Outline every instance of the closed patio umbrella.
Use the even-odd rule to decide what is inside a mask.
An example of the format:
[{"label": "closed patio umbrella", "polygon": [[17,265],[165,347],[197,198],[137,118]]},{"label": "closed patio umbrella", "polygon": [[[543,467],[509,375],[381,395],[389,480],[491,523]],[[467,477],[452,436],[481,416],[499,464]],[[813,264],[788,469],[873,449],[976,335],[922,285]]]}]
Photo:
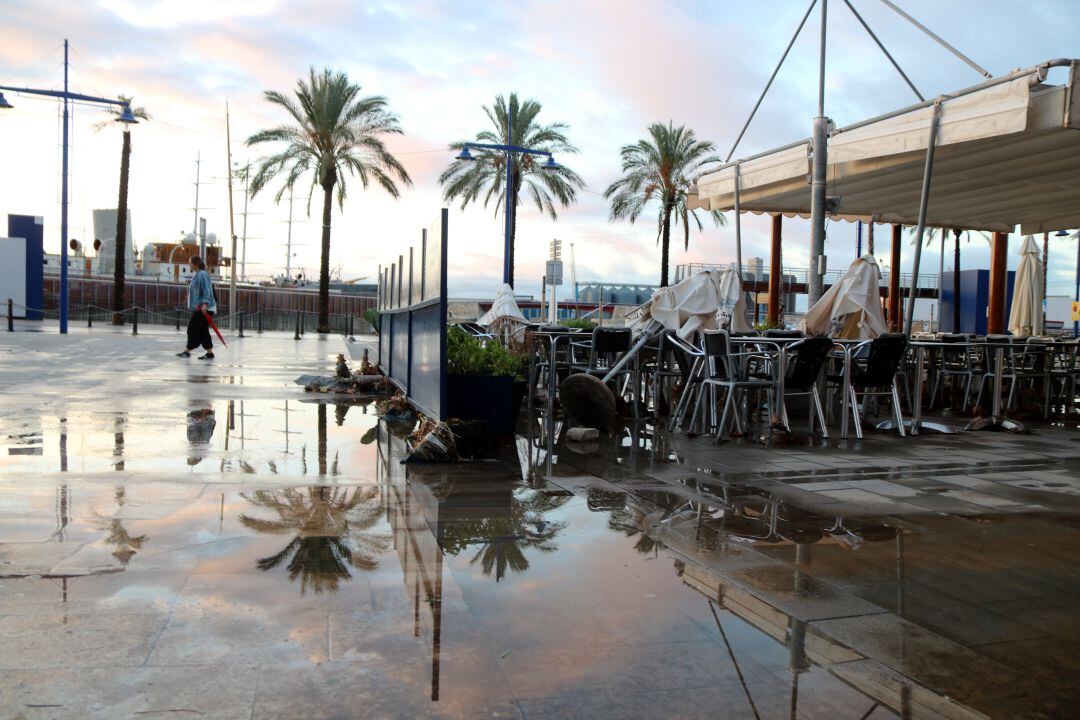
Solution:
[{"label": "closed patio umbrella", "polygon": [[886,332],[886,327],[880,299],[880,283],[881,273],[873,256],[868,254],[855,260],[837,282],[808,310],[798,328],[808,334],[853,339],[867,339],[874,338]]},{"label": "closed patio umbrella", "polygon": [[1014,335],[1019,336],[1041,335],[1043,331],[1042,302],[1043,295],[1042,278],[1042,265],[1039,246],[1031,235],[1027,236],[1021,249],[1021,260],[1015,276],[1013,297],[1008,326],[1009,331]]}]

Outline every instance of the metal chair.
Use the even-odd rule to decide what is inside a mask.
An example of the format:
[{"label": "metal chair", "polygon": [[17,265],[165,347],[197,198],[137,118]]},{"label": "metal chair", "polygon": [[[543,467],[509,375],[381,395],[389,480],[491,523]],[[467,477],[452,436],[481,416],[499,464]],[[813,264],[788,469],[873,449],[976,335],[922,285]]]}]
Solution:
[{"label": "metal chair", "polygon": [[[887,333],[845,348],[850,368],[847,397],[842,399],[842,404],[849,405],[854,423],[857,438],[863,438],[859,405],[871,397],[891,396],[899,436],[905,435],[897,381],[897,372],[907,352],[909,338],[901,333]],[[831,375],[828,379],[843,388],[844,376]]]},{"label": "metal chair", "polygon": [[821,370],[833,347],[833,341],[826,337],[809,337],[780,347],[781,365],[783,372],[782,392],[778,400],[780,419],[786,430],[791,431],[787,410],[786,399],[791,396],[809,396],[813,405],[809,418],[809,429],[813,434],[815,413],[821,426],[823,438],[829,435],[817,385]]},{"label": "metal chair", "polygon": [[953,383],[963,378],[964,392],[961,410],[966,410],[970,398],[971,390],[977,375],[981,378],[985,371],[978,354],[969,347],[969,336],[959,333],[942,334],[938,341],[942,343],[955,344],[955,348],[941,348],[940,363],[937,368],[930,397],[930,407],[936,401],[939,389],[944,392],[945,381],[949,378],[954,378]]},{"label": "metal chair", "polygon": [[[698,408],[708,389],[711,424],[715,426],[717,440],[723,436],[730,415],[733,419],[737,430],[742,433],[742,425],[737,408],[737,396],[751,390],[766,390],[770,422],[773,408],[772,395],[778,389],[779,381],[773,375],[764,373],[752,373],[748,370],[749,360],[766,357],[759,351],[733,352],[728,332],[724,330],[704,331],[703,345],[705,352],[706,372],[698,393]],[[726,390],[724,405],[720,420],[716,423],[717,389]],[[695,408],[695,418],[699,411]]]}]

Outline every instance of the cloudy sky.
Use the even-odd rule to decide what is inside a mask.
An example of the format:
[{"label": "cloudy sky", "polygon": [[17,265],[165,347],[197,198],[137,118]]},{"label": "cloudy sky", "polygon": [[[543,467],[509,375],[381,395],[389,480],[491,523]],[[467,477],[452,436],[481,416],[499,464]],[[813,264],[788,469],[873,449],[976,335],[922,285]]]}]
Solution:
[{"label": "cloudy sky", "polygon": [[[0,84],[55,88],[62,85],[62,41],[72,41],[72,89],[96,95],[132,94],[154,117],[133,130],[131,206],[136,243],[174,239],[193,229],[195,158],[202,155],[201,213],[221,238],[228,235],[224,103],[231,107],[234,161],[258,158],[242,139],[285,118],[261,98],[265,89],[289,90],[309,66],[341,68],[369,94],[387,95],[407,134],[389,141],[416,183],[397,200],[354,183],[343,213],[335,209],[332,260],[346,278],[369,276],[416,240],[443,204],[436,177],[450,160],[447,143],[472,137],[487,122],[480,107],[510,90],[543,103],[542,120],[566,122],[579,156],[558,158],[583,175],[589,188],[555,223],[526,207],[519,213],[517,275],[521,292],[536,292],[550,238],[574,244],[578,280],[657,282],[659,257],[651,214],[635,225],[609,222],[601,193],[618,175],[618,149],[640,138],[653,121],[687,124],[725,155],[809,2],[805,0],[552,0],[517,3],[315,0],[0,0]],[[1068,0],[901,0],[900,5],[996,75],[1051,58],[1079,56],[1080,2]],[[17,107],[0,115],[5,171],[0,179],[0,211],[45,216],[48,249],[59,249],[60,126],[57,102],[8,95]],[[826,113],[841,125],[912,103],[914,98],[841,2],[830,2]],[[807,137],[816,104],[817,19],[806,27],[738,151],[741,156]],[[96,131],[102,111],[79,106],[73,123],[72,237],[92,239],[91,209],[116,205],[121,131],[114,125]],[[927,97],[977,83],[981,77],[875,0],[852,0]],[[451,291],[458,296],[489,294],[501,278],[502,223],[491,208],[451,208]],[[287,208],[275,206],[270,192],[249,203],[248,274],[272,275],[284,269]],[[672,262],[724,262],[734,259],[733,231],[711,228],[692,235],[689,252],[674,248]],[[295,265],[314,275],[318,267],[318,222],[294,224]],[[1070,293],[1076,247],[1055,240],[1051,255],[1051,294]],[[829,267],[838,269],[854,258],[855,226],[839,222],[829,226]],[[805,268],[809,248],[806,222],[785,222],[785,265]],[[768,219],[751,216],[744,221],[745,256],[767,254]],[[978,240],[965,247],[965,267],[988,267],[986,244]],[[305,198],[296,202],[295,216],[305,221]],[[1012,242],[1009,263],[1017,263],[1019,242]],[[936,251],[923,256],[936,272]]]}]

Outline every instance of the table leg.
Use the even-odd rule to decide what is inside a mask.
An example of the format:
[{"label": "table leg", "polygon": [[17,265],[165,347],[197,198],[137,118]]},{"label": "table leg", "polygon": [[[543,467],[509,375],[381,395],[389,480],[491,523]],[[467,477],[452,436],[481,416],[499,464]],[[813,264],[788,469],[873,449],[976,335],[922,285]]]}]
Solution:
[{"label": "table leg", "polygon": [[849,351],[845,350],[842,377],[842,396],[840,405],[841,411],[841,422],[840,437],[845,440],[848,438],[849,422],[849,413],[851,408],[849,407],[850,385],[850,374],[851,360]]},{"label": "table leg", "polygon": [[925,355],[925,348],[921,347],[916,347],[916,369],[915,388],[913,402],[914,409],[910,432],[913,435],[918,435],[922,419],[922,398],[924,387]]}]

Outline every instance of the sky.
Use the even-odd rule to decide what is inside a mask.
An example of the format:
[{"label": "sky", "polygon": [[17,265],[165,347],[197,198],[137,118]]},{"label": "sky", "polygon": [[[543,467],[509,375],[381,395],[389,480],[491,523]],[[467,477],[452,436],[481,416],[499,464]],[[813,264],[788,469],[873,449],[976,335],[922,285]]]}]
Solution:
[{"label": "sky", "polygon": [[[342,69],[368,94],[385,95],[406,133],[387,142],[415,181],[396,201],[376,186],[363,192],[354,180],[343,211],[334,206],[331,264],[345,278],[369,277],[413,245],[444,205],[437,177],[453,157],[446,146],[486,128],[482,106],[511,91],[542,103],[541,121],[568,123],[567,135],[581,153],[556,158],[582,175],[588,187],[554,222],[526,205],[518,212],[516,290],[537,295],[550,239],[572,245],[578,281],[656,283],[660,272],[654,212],[634,223],[609,221],[603,190],[619,176],[619,148],[643,137],[654,121],[687,125],[725,156],[806,8],[805,0],[554,0],[514,3],[316,0],[0,0],[0,85],[61,88],[63,39],[71,40],[71,89],[98,96],[132,95],[152,119],[133,128],[130,203],[135,244],[174,240],[194,229],[196,157],[201,157],[200,214],[221,239],[229,235],[225,106],[230,108],[233,161],[256,161],[266,149],[245,147],[247,136],[287,119],[262,97],[266,89],[289,92],[309,67]],[[902,0],[897,4],[996,75],[1056,57],[1079,56],[1080,3],[1075,0]],[[6,94],[16,109],[0,112],[0,146],[6,171],[0,178],[0,212],[45,216],[46,250],[59,251],[60,126],[58,102]],[[840,126],[912,103],[916,99],[843,4],[829,2],[825,112]],[[815,10],[736,153],[743,156],[806,138],[816,109],[819,13]],[[106,115],[98,108],[77,105],[73,122],[71,237],[92,241],[92,209],[116,206],[121,138],[118,124],[95,127]],[[851,0],[926,97],[978,83],[980,76],[876,0]],[[489,297],[501,280],[502,221],[493,208],[450,206],[450,289],[453,296]],[[274,204],[272,188],[247,203],[247,274],[267,276],[283,272],[289,203]],[[691,233],[689,251],[673,241],[672,266],[686,262],[725,263],[735,259],[732,223]],[[321,198],[316,197],[308,220],[306,190],[294,203],[294,267],[317,276]],[[1051,239],[1049,294],[1070,294],[1075,274],[1076,242]],[[855,225],[830,222],[826,247],[829,269],[842,269],[855,257]],[[808,222],[784,220],[784,266],[806,267],[810,248]],[[769,219],[748,214],[743,222],[744,258],[768,255]],[[988,243],[976,238],[963,246],[963,268],[989,267]],[[235,188],[236,233],[241,235],[244,195]],[[924,252],[923,267],[937,271],[938,251]],[[1019,263],[1019,238],[1010,243],[1010,268]],[[878,262],[887,263],[887,242],[878,243]]]}]

